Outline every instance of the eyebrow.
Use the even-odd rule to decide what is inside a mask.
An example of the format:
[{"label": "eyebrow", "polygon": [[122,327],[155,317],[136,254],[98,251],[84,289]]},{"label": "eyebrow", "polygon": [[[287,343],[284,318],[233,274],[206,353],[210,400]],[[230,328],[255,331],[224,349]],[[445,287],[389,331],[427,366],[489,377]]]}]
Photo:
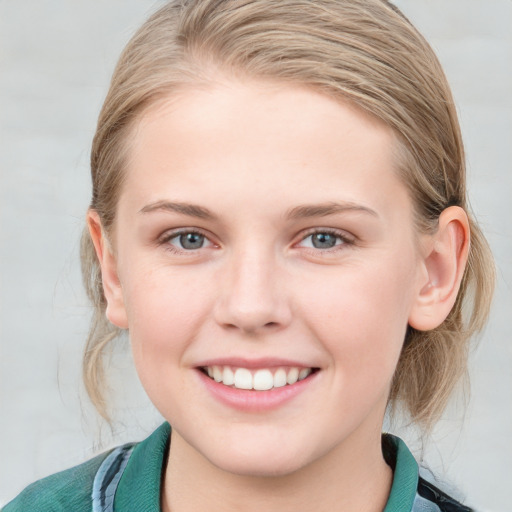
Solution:
[{"label": "eyebrow", "polygon": [[[377,212],[365,206],[350,202],[329,202],[325,203],[306,205],[299,205],[287,211],[285,218],[293,220],[314,217],[322,217],[350,211],[366,213],[373,216],[378,217]],[[142,208],[138,213],[150,213],[156,211],[167,211],[193,217],[209,220],[214,220],[217,218],[211,211],[204,207],[188,203],[164,201],[157,201]]]},{"label": "eyebrow", "polygon": [[164,201],[158,201],[143,207],[138,213],[150,213],[156,211],[165,211],[177,213],[192,217],[210,220],[216,219],[216,216],[206,208],[196,205],[187,203]]},{"label": "eyebrow", "polygon": [[375,217],[379,217],[377,212],[365,206],[350,202],[329,202],[325,203],[308,205],[300,205],[291,209],[286,213],[286,217],[290,219],[299,219],[313,217],[321,217],[351,211],[365,213]]}]

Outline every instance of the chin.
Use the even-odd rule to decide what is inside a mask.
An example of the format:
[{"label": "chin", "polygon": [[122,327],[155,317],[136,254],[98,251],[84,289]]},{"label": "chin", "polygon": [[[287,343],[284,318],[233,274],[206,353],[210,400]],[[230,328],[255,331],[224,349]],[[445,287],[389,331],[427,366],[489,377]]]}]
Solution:
[{"label": "chin", "polygon": [[288,446],[284,443],[271,443],[267,444],[255,442],[253,437],[253,441],[249,447],[245,444],[241,446],[231,445],[209,453],[204,453],[213,465],[222,470],[237,475],[251,477],[281,477],[292,474],[300,470],[310,462],[299,446]]},{"label": "chin", "polygon": [[214,461],[212,461],[218,468],[229,473],[245,477],[257,477],[261,478],[272,477],[283,477],[292,474],[301,469],[301,466],[296,457],[291,457],[287,460],[282,460],[282,457],[262,460],[260,456],[258,459],[251,459],[244,457],[239,459],[228,461],[224,460],[219,464]]}]

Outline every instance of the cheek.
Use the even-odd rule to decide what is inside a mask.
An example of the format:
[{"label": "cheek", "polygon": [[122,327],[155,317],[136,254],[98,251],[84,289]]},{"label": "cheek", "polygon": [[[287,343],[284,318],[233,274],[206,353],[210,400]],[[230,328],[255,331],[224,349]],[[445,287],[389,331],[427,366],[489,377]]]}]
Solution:
[{"label": "cheek", "polygon": [[130,271],[130,278],[124,290],[130,336],[136,364],[156,363],[166,360],[172,352],[177,355],[183,352],[197,333],[207,313],[211,308],[209,294],[200,275],[181,269],[170,269],[164,266],[145,270],[140,266]]},{"label": "cheek", "polygon": [[148,272],[141,271],[139,267],[132,270],[125,292],[131,347],[135,366],[140,380],[147,394],[156,407],[167,418],[179,416],[183,404],[179,397],[187,396],[188,388],[182,369],[189,347],[193,346],[207,313],[211,309],[207,292],[199,279],[189,275],[184,270],[172,271],[168,268],[154,268]]},{"label": "cheek", "polygon": [[320,288],[314,279],[302,286],[302,307],[305,318],[309,318],[310,327],[315,333],[315,337],[325,345],[331,355],[334,364],[343,368],[342,376],[349,374],[352,381],[364,383],[363,377],[371,375],[376,379],[391,379],[400,353],[406,331],[408,317],[414,294],[413,285],[413,267],[407,268],[407,262],[397,265],[394,258],[388,260],[381,258],[374,264],[335,270],[331,279],[323,281],[328,284]]}]

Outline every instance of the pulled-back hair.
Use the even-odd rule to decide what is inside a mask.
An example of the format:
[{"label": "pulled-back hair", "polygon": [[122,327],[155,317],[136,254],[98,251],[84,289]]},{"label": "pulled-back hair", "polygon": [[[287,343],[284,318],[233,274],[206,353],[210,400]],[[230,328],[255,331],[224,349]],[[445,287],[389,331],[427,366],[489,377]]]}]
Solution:
[{"label": "pulled-back hair", "polygon": [[[146,21],[125,48],[116,67],[109,91],[100,114],[92,148],[91,165],[93,190],[90,208],[98,213],[106,234],[110,233],[115,222],[117,204],[122,187],[130,131],[135,121],[157,100],[190,85],[208,84],[219,71],[227,75],[305,85],[332,98],[347,101],[379,119],[392,128],[398,141],[396,150],[397,172],[409,191],[414,204],[417,229],[421,232],[435,232],[441,211],[453,204],[464,208],[469,215],[471,235],[469,258],[455,306],[439,328],[424,333],[409,327],[392,385],[389,403],[402,405],[414,421],[424,428],[431,428],[444,409],[456,385],[466,373],[470,337],[484,326],[488,315],[494,283],[494,266],[487,243],[468,211],[463,144],[452,95],[438,59],[426,41],[396,7],[383,0],[177,0],[165,5]],[[100,269],[89,234],[85,229],[82,240],[82,270],[87,293],[95,306],[84,357],[83,372],[87,391],[101,415],[108,417],[104,396],[103,354],[110,341],[119,334],[119,330],[108,322]]]}]

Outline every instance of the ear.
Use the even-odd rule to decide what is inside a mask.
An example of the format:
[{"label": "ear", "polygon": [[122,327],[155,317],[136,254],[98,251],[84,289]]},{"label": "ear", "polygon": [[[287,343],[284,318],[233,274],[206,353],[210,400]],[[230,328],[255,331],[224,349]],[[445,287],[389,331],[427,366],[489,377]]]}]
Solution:
[{"label": "ear", "polygon": [[433,235],[429,235],[423,260],[424,272],[420,283],[418,292],[409,317],[409,325],[418,330],[424,331],[436,328],[445,320],[455,303],[466,264],[468,255],[470,236],[469,221],[466,213],[461,207],[453,206],[444,210],[440,216],[437,232]]},{"label": "ear", "polygon": [[106,316],[110,322],[120,328],[124,329],[128,329],[128,324],[122,288],[118,277],[117,268],[117,261],[107,238],[102,227],[100,218],[96,211],[90,209],[87,214],[87,222],[90,235],[93,242],[98,260],[101,268],[102,282],[105,297],[107,301]]}]

